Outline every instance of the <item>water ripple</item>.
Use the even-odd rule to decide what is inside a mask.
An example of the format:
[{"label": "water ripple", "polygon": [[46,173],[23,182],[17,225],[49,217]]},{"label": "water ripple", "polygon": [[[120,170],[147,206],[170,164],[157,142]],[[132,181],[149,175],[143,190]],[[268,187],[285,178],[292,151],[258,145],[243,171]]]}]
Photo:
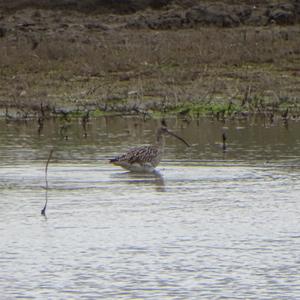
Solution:
[{"label": "water ripple", "polygon": [[[174,142],[168,141],[165,158],[156,174],[131,174],[108,164],[107,158],[131,145],[124,139],[123,128],[136,128],[127,120],[119,120],[113,128],[103,132],[103,121],[94,120],[95,135],[85,140],[75,138],[81,127],[73,123],[73,139],[67,142],[56,137],[54,133],[59,124],[51,123],[43,138],[35,136],[31,126],[21,126],[16,134],[14,126],[4,127],[0,140],[0,230],[1,234],[0,253],[0,288],[3,299],[224,299],[300,299],[299,278],[300,216],[300,174],[298,125],[291,125],[288,132],[272,128],[266,131],[260,127],[245,127],[241,132],[228,125],[231,142],[227,153],[220,152],[220,147],[211,144],[210,140],[217,140],[222,125],[203,123],[199,129],[193,122],[186,130],[182,127],[182,135],[188,137],[194,146],[189,152]],[[58,148],[48,168],[48,189],[45,180],[45,162],[53,142]],[[46,217],[41,216],[40,212],[47,198],[48,205]],[[152,131],[145,125],[146,141],[150,140]],[[251,133],[254,141],[244,138]],[[136,136],[129,141],[136,142],[140,137]],[[95,141],[100,131],[101,142]],[[209,135],[200,129],[206,128]]]}]

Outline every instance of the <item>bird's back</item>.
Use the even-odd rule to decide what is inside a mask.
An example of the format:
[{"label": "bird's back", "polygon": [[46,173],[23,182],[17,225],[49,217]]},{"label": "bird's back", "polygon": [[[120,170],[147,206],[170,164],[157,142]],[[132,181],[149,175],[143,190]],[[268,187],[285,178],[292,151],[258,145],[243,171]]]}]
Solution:
[{"label": "bird's back", "polygon": [[130,169],[134,166],[138,167],[139,166],[148,168],[155,168],[159,163],[161,159],[161,153],[160,149],[156,146],[152,145],[148,146],[144,146],[138,147],[131,149],[126,153],[122,155],[110,160],[110,162],[114,164],[122,167],[126,169]]}]

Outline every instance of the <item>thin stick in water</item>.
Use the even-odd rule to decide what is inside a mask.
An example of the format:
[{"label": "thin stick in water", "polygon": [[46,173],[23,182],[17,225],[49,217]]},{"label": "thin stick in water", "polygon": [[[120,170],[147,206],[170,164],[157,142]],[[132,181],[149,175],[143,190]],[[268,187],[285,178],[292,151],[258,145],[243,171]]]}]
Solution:
[{"label": "thin stick in water", "polygon": [[51,149],[49,153],[48,159],[46,163],[45,172],[45,180],[46,186],[45,184],[46,193],[46,197],[45,204],[42,210],[41,211],[41,215],[45,216],[46,215],[46,211],[48,200],[48,194],[47,196],[48,188],[48,181],[47,177],[48,173],[48,166],[50,161],[52,157],[52,155],[54,151],[54,149]]}]

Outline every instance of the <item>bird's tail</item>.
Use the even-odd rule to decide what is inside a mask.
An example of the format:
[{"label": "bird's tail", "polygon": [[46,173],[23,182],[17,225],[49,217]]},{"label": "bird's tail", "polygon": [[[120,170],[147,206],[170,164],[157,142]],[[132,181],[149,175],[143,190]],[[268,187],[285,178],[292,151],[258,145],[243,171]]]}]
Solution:
[{"label": "bird's tail", "polygon": [[118,158],[113,158],[109,160],[109,163],[113,163],[118,161]]}]

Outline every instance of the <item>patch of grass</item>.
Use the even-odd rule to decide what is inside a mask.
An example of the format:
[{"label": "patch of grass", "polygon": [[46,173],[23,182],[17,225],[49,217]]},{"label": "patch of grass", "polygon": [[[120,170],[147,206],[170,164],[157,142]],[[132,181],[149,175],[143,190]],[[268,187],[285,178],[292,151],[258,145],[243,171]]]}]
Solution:
[{"label": "patch of grass", "polygon": [[231,117],[232,115],[241,113],[244,109],[239,105],[231,103],[205,103],[182,103],[175,107],[171,107],[163,112],[161,110],[157,111],[151,111],[151,115],[155,117],[160,117],[174,115],[185,117],[186,116],[190,116],[190,117],[210,115],[215,116],[221,116],[224,118]]},{"label": "patch of grass", "polygon": [[99,117],[104,116],[108,113],[104,111],[99,109],[97,109],[92,112],[92,117]]}]

